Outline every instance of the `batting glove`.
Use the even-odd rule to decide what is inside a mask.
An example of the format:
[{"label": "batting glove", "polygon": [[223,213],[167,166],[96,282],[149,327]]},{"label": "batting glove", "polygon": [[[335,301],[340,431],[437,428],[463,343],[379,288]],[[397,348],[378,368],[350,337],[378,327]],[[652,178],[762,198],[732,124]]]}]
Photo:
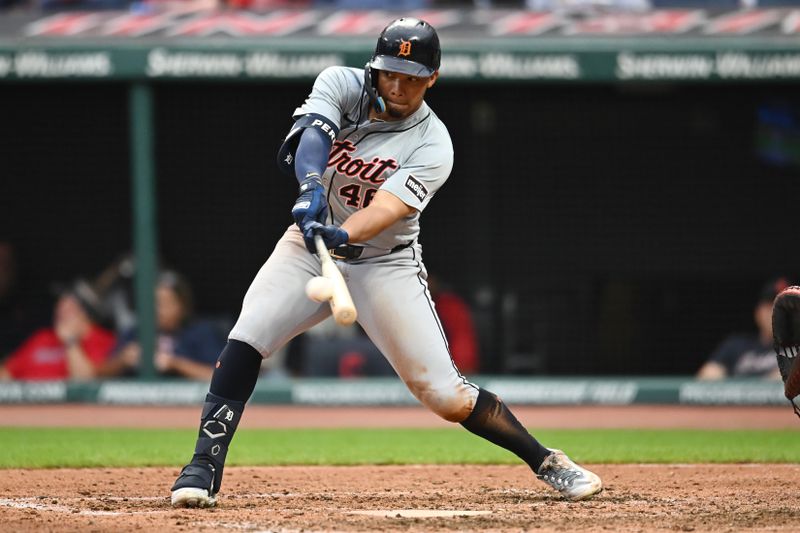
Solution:
[{"label": "batting glove", "polygon": [[324,225],[315,221],[307,223],[303,230],[303,235],[306,247],[312,253],[316,253],[316,247],[314,241],[314,235],[317,234],[321,235],[327,249],[332,249],[347,243],[349,239],[349,235],[346,231],[339,227],[334,225]]},{"label": "batting glove", "polygon": [[304,230],[304,226],[311,221],[324,221],[327,216],[327,202],[325,198],[325,190],[318,175],[311,175],[300,183],[300,193],[292,209],[292,215],[296,223],[301,230]]}]

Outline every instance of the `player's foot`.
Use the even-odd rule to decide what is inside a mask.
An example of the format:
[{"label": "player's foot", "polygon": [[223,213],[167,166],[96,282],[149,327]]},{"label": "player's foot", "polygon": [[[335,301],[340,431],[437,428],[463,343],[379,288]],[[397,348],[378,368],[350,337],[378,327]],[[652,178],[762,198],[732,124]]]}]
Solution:
[{"label": "player's foot", "polygon": [[537,477],[558,491],[569,500],[575,501],[587,499],[601,492],[603,487],[601,479],[597,475],[573,462],[560,450],[553,449],[551,454],[546,458],[538,470]]},{"label": "player's foot", "polygon": [[173,507],[199,508],[216,506],[216,495],[209,495],[208,490],[199,488],[186,487],[172,491],[171,498],[171,503]]},{"label": "player's foot", "polygon": [[215,469],[213,465],[200,463],[190,463],[184,467],[172,488],[171,503],[173,507],[213,507],[216,503],[216,495],[213,491]]}]

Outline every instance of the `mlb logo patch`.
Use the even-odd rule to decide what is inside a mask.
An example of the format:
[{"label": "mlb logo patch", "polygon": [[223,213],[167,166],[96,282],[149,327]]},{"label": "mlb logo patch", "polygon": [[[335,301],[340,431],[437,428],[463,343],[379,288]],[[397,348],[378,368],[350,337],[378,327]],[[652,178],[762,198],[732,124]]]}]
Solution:
[{"label": "mlb logo patch", "polygon": [[421,201],[425,199],[428,194],[428,191],[426,187],[412,176],[408,176],[405,186]]}]

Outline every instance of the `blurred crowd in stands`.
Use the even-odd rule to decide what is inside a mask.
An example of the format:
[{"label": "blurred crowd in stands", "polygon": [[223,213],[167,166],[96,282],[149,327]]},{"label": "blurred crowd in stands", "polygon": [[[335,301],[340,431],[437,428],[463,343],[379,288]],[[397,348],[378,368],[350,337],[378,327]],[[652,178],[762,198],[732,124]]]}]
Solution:
[{"label": "blurred crowd in stands", "polygon": [[[44,290],[27,286],[23,274],[24,266],[12,241],[0,239],[0,380],[83,380],[133,378],[142,375],[143,351],[138,336],[134,297],[135,262],[130,254],[125,254],[92,279],[81,279]],[[157,276],[154,293],[156,334],[152,365],[158,377],[209,381],[235,316],[201,317],[195,311],[195,298],[189,280],[174,270],[162,267]],[[295,339],[262,363],[262,374],[267,380],[301,376],[350,378],[393,375],[394,371],[373,343],[358,326],[345,328],[328,319]],[[453,360],[462,373],[473,374],[479,371],[478,339],[470,308],[466,301],[440,281],[431,278],[430,291],[449,343]]]},{"label": "blurred crowd in stands", "polygon": [[[123,255],[92,279],[82,279],[45,289],[26,286],[23,264],[12,241],[0,239],[0,380],[79,380],[132,378],[141,375],[143,350],[139,343],[134,298],[135,262],[130,254]],[[203,318],[195,312],[195,298],[189,281],[177,271],[162,267],[157,276],[154,296],[156,335],[152,365],[157,376],[208,381],[236,316]],[[262,376],[267,379],[285,379],[291,377],[332,377],[351,378],[394,375],[394,371],[374,344],[358,326],[343,328],[329,318],[293,340],[263,363]],[[766,282],[755,298],[752,332],[733,332],[722,340],[696,372],[696,379],[712,380],[733,377],[780,379],[772,346],[772,303],[777,293],[793,283],[786,277],[777,277]],[[480,372],[479,336],[471,305],[444,281],[432,273],[428,278],[428,286],[455,364],[463,374],[470,375]]]},{"label": "blurred crowd in stands", "polygon": [[[132,378],[141,375],[143,351],[138,339],[133,286],[135,263],[130,254],[125,254],[92,279],[83,279],[45,289],[27,286],[23,275],[24,265],[11,241],[0,238],[0,380],[79,380]],[[178,272],[163,267],[158,273],[154,295],[156,335],[152,365],[157,376],[208,381],[235,316],[205,318],[195,313],[195,299],[189,281]],[[262,376],[266,379],[284,379],[292,377],[332,377],[351,378],[394,375],[394,371],[375,345],[358,326],[342,328],[329,318],[295,339],[263,363]],[[778,277],[767,281],[755,298],[752,332],[733,332],[723,339],[698,370],[695,378],[709,380],[737,377],[779,379],[772,343],[772,302],[777,294],[792,283],[787,277]],[[480,372],[479,339],[471,305],[443,280],[432,274],[428,278],[428,286],[455,364],[463,374],[470,375]]]},{"label": "blurred crowd in stands", "polygon": [[[129,255],[115,262],[93,280],[81,279],[43,291],[25,286],[19,259],[12,242],[0,240],[0,379],[38,380],[59,379],[85,380],[103,378],[136,376],[141,366],[142,349],[138,341],[132,290],[133,262]],[[207,320],[198,319],[193,312],[193,294],[188,282],[180,273],[165,269],[158,274],[154,297],[157,334],[153,365],[160,376],[208,380],[225,341],[224,327]]]},{"label": "blurred crowd in stands", "polygon": [[385,9],[404,10],[430,8],[512,8],[542,11],[625,10],[642,11],[652,9],[687,8],[726,9],[730,10],[763,7],[798,5],[798,0],[110,0],[109,0],[0,0],[0,10],[7,9],[55,11],[74,10],[143,10],[169,8],[200,10],[205,9],[245,9],[264,10],[286,8]]},{"label": "blurred crowd in stands", "polygon": [[778,277],[766,282],[759,293],[753,309],[753,322],[757,329],[753,332],[733,332],[724,338],[697,372],[697,378],[705,380],[718,380],[730,377],[753,377],[779,380],[780,375],[773,346],[772,318],[773,302],[778,293],[793,284],[785,277]]}]

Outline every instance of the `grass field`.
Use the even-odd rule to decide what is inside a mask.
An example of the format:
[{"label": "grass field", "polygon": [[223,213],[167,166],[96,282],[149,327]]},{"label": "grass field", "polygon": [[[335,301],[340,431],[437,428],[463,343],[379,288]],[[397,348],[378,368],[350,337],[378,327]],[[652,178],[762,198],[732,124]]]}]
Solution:
[{"label": "grass field", "polygon": [[[228,456],[227,464],[243,466],[274,465],[440,464],[518,464],[519,460],[511,454],[460,429],[361,429],[248,429],[237,434]],[[800,434],[790,430],[652,430],[596,429],[592,430],[544,430],[532,432],[546,445],[564,449],[578,462],[593,463],[800,463]],[[189,430],[68,428],[0,428],[0,468],[105,467],[180,466],[189,460],[197,432]]]}]

